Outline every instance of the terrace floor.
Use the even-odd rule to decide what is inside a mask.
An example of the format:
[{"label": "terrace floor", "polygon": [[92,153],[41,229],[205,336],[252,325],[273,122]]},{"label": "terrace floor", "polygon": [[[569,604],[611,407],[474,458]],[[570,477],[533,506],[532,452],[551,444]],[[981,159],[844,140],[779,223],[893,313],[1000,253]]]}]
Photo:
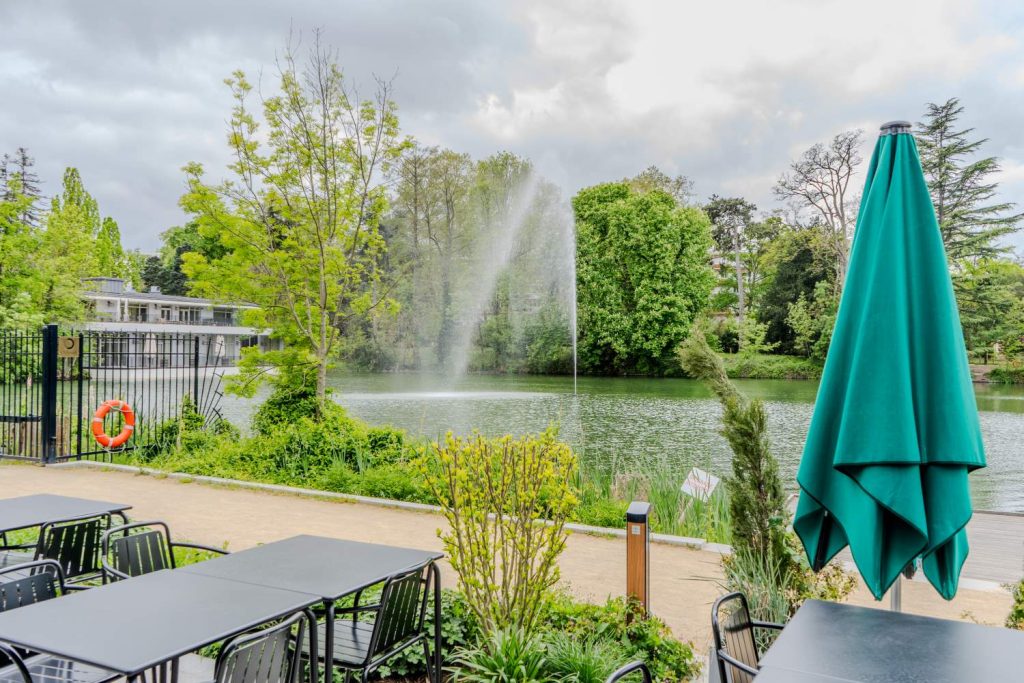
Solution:
[{"label": "terrace floor", "polygon": [[[238,550],[302,533],[426,549],[441,549],[436,531],[444,522],[440,515],[356,503],[328,501],[293,495],[178,481],[161,477],[83,468],[62,468],[0,464],[0,499],[43,492],[118,501],[133,505],[131,515],[134,520],[160,519],[168,522],[175,537]],[[706,652],[710,637],[710,605],[723,590],[719,554],[653,542],[651,574],[652,610],[669,624],[678,637],[693,642],[700,652]],[[579,534],[573,534],[560,561],[563,584],[576,595],[587,600],[603,600],[610,595],[622,595],[625,584],[625,543],[622,539]],[[1011,606],[1008,592],[998,589],[979,590],[963,587],[952,602],[943,601],[927,584],[915,581],[904,584],[903,603],[904,611],[952,619],[967,619],[986,624],[1001,625]],[[850,602],[867,605],[876,604],[866,589],[859,587]],[[455,586],[455,576],[446,564],[442,568],[444,585]]]}]

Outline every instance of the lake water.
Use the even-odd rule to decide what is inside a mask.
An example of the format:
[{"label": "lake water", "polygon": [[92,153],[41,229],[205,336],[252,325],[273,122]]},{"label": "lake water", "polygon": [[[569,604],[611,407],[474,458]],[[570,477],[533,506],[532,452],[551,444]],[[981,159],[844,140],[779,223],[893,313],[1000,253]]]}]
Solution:
[{"label": "lake water", "polygon": [[[721,407],[698,381],[681,379],[619,378],[580,378],[577,395],[573,395],[572,378],[527,376],[469,376],[453,384],[437,376],[397,374],[357,375],[332,375],[338,399],[355,416],[374,424],[389,423],[415,434],[434,438],[447,432],[468,433],[475,428],[488,435],[541,431],[553,422],[560,426],[560,434],[590,463],[619,472],[671,473],[681,478],[693,464],[720,474],[729,471],[730,450],[718,432]],[[989,467],[972,475],[973,496],[978,509],[1024,512],[1024,386],[976,385],[976,391]],[[789,487],[795,489],[794,477],[811,416],[818,383],[805,381],[744,380],[737,383],[745,394],[765,400],[768,410],[772,445]],[[246,424],[255,402],[225,396],[224,415],[237,424]]]}]

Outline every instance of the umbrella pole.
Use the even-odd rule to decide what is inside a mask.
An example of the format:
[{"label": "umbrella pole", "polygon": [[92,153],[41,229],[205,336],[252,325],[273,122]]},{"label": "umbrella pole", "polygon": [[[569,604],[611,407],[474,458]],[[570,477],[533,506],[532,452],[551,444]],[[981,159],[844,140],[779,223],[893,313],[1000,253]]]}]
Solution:
[{"label": "umbrella pole", "polygon": [[891,611],[896,612],[901,612],[902,574],[897,578],[892,587],[890,593],[891,607]]}]

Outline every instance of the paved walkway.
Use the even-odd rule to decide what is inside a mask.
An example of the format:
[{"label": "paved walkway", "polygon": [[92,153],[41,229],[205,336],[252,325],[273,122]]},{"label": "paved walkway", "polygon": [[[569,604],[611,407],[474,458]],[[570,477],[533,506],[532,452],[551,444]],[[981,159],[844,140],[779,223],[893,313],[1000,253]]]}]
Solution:
[{"label": "paved walkway", "polygon": [[[113,500],[133,505],[133,520],[160,519],[168,522],[174,534],[180,538],[238,550],[302,533],[428,549],[441,549],[436,530],[445,522],[436,514],[405,511],[371,505],[332,502],[295,496],[182,482],[165,478],[82,468],[70,469],[0,464],[0,498],[43,492]],[[719,554],[660,544],[652,544],[651,586],[653,611],[666,620],[678,636],[694,643],[704,653],[710,638],[710,605],[723,588]],[[559,563],[564,586],[583,599],[596,600],[623,593],[625,582],[625,543],[622,539],[573,534]],[[1000,591],[961,590],[954,601],[946,603],[925,584],[913,582],[904,589],[903,604],[906,611],[954,619],[965,618],[989,624],[1001,624],[1010,608],[1009,595]],[[862,587],[851,600],[860,604],[875,603]],[[451,568],[443,567],[444,584],[452,587],[455,582]]]}]

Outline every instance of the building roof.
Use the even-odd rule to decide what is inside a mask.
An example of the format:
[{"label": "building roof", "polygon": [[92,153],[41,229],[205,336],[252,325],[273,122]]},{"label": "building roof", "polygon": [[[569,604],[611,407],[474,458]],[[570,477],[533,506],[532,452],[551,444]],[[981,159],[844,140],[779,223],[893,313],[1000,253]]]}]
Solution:
[{"label": "building roof", "polygon": [[[125,299],[139,301],[159,303],[160,302],[236,308],[258,308],[254,305],[245,303],[230,303],[220,302],[205,298],[164,294],[160,292],[143,292],[127,290],[123,291],[95,290],[87,289],[84,293],[85,297],[93,299]],[[102,281],[107,282],[124,282],[120,278],[94,277],[86,280],[88,282]]]}]

